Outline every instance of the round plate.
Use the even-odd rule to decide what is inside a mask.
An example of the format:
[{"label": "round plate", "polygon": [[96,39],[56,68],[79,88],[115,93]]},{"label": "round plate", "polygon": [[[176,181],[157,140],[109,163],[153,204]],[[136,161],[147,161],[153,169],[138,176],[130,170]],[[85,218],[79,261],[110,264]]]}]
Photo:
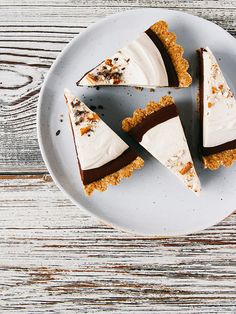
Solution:
[{"label": "round plate", "polygon": [[[217,171],[203,170],[198,155],[198,141],[199,135],[196,109],[197,83],[196,75],[197,67],[196,49],[207,46],[211,48],[218,60],[232,89],[235,90],[232,84],[235,80],[236,64],[236,42],[234,38],[220,27],[208,21],[185,13],[160,9],[140,9],[114,15],[90,27],[72,40],[59,56],[50,70],[41,91],[38,110],[38,136],[42,155],[52,177],[60,189],[64,191],[71,200],[81,208],[85,209],[111,225],[136,234],[151,236],[170,236],[183,235],[199,231],[215,224],[230,214],[235,209],[236,179],[236,164],[228,169],[223,168]],[[190,71],[194,81],[190,88],[182,89],[159,88],[154,92],[147,90],[139,91],[134,88],[114,87],[93,88],[77,87],[75,83],[83,74],[117,49],[127,43],[159,19],[165,19],[169,25],[169,29],[177,34],[177,42],[185,47],[185,56],[190,62]],[[66,86],[88,105],[103,106],[103,110],[97,109],[98,114],[103,114],[103,118],[127,143],[135,146],[145,160],[145,165],[143,169],[135,172],[131,178],[125,179],[117,186],[110,186],[106,192],[101,193],[96,191],[91,197],[85,196],[80,178],[73,140],[68,118],[67,108],[64,102],[63,91]],[[156,100],[169,92],[175,98],[186,132],[187,137],[202,184],[202,192],[200,198],[187,190],[177,178],[121,131],[121,122],[123,118],[129,116],[136,107],[143,107],[151,100]],[[58,129],[61,133],[56,136]]]}]

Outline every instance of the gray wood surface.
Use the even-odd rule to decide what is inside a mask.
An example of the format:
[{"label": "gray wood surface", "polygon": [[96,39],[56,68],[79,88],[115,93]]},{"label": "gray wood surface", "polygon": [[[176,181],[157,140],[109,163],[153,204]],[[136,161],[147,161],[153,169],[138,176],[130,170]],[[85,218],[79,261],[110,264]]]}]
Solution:
[{"label": "gray wood surface", "polygon": [[46,74],[51,65],[63,47],[77,34],[84,31],[86,27],[110,14],[140,7],[159,7],[182,10],[208,19],[227,29],[231,34],[236,35],[236,1],[164,1],[148,0],[130,1],[100,0],[96,1],[42,0],[0,0],[0,313],[114,313],[236,313],[236,213],[218,225],[195,235],[169,239],[161,239],[137,237],[112,229],[71,204],[53,183],[42,160],[36,137],[36,111],[39,92]]}]

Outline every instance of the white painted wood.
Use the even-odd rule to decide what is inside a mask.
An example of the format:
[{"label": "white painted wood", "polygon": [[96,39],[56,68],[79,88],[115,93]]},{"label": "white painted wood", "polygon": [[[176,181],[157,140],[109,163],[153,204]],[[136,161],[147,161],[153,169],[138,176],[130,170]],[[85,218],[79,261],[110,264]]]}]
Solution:
[{"label": "white painted wood", "polygon": [[162,7],[181,10],[201,16],[217,23],[235,35],[236,31],[236,1],[215,1],[119,0],[78,1],[62,0],[0,0],[0,313],[149,313],[236,313],[236,254],[236,213],[217,226],[198,234],[180,238],[166,239],[156,239],[137,237],[116,230],[104,225],[72,205],[56,187],[48,175],[40,154],[36,137],[36,111],[38,94],[47,71],[62,48],[78,33],[82,32],[86,27],[110,14],[140,7]]},{"label": "white painted wood", "polygon": [[235,251],[236,245],[235,230],[236,214],[230,217],[217,226],[198,234],[186,237],[169,239],[161,239],[137,237],[107,227],[72,205],[55,186],[48,176],[5,176],[0,182],[1,189],[0,200],[0,287],[1,295],[0,307],[7,312],[11,310],[17,312],[21,310],[25,313],[40,313],[47,309],[57,313],[70,313],[99,311],[124,313],[132,311],[145,313],[152,311],[167,313],[175,312],[180,313],[234,313],[236,309],[235,298],[236,262]]},{"label": "white painted wood", "polygon": [[95,1],[58,1],[47,1],[43,0],[37,1],[24,0],[20,1],[12,1],[0,0],[0,140],[2,144],[0,151],[0,163],[1,171],[35,171],[46,171],[45,167],[40,154],[36,138],[36,108],[39,91],[47,71],[62,48],[78,33],[82,32],[86,27],[110,14],[139,7],[156,7],[175,8],[204,17],[217,23],[235,35],[236,29],[236,5],[235,1],[151,1]]}]

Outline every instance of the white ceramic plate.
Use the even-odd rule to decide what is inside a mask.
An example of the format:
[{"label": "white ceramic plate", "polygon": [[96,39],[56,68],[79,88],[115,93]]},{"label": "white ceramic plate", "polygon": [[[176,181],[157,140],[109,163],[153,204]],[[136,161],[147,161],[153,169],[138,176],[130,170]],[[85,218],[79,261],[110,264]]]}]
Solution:
[{"label": "white ceramic plate", "polygon": [[[180,12],[161,9],[140,9],[111,16],[92,26],[71,41],[59,56],[49,72],[41,92],[38,110],[38,136],[42,155],[51,175],[56,183],[74,203],[112,225],[133,233],[151,236],[172,236],[188,234],[201,230],[217,223],[234,211],[236,204],[236,165],[228,169],[221,169],[215,172],[202,169],[198,154],[198,129],[195,98],[197,94],[196,65],[197,64],[196,49],[200,47],[209,46],[216,56],[232,89],[236,92],[236,87],[231,83],[235,82],[236,64],[236,40],[224,30],[213,23],[197,17]],[[82,188],[71,131],[68,120],[67,109],[64,103],[63,94],[64,87],[68,87],[81,99],[88,105],[101,105],[105,108],[96,112],[104,114],[104,120],[126,141],[135,145],[130,138],[121,131],[121,120],[131,114],[136,107],[143,106],[150,100],[157,100],[169,91],[175,99],[180,112],[202,184],[203,190],[199,198],[185,188],[172,174],[146,152],[138,147],[145,161],[145,167],[137,172],[129,179],[124,179],[120,185],[114,187],[110,186],[105,193],[95,192],[92,197],[86,197]],[[190,71],[193,77],[193,83],[190,88],[178,90],[163,88],[152,92],[148,90],[138,91],[132,88],[114,87],[102,88],[98,90],[91,88],[76,87],[75,82],[88,70],[115,51],[159,19],[165,19],[169,24],[169,28],[177,34],[177,41],[185,47],[185,54],[191,65]],[[61,133],[56,136],[58,129]]]}]

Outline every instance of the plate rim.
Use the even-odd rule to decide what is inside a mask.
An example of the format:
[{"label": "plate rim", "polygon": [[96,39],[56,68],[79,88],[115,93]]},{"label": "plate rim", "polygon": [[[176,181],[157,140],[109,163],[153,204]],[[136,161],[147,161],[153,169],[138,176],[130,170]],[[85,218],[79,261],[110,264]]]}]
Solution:
[{"label": "plate rim", "polygon": [[201,227],[196,227],[196,229],[190,232],[186,231],[181,233],[177,232],[169,232],[169,235],[150,234],[133,230],[112,222],[91,211],[87,208],[81,204],[71,195],[66,190],[61,184],[53,170],[47,157],[46,149],[44,147],[41,130],[42,123],[41,122],[42,117],[41,113],[43,109],[43,99],[46,87],[49,79],[54,69],[60,61],[61,58],[79,38],[86,36],[87,31],[94,29],[99,26],[108,22],[108,21],[120,16],[129,15],[134,15],[138,12],[143,11],[155,11],[174,12],[181,15],[185,15],[193,17],[193,18],[203,20],[205,24],[205,22],[212,24],[216,27],[224,31],[231,38],[235,39],[230,33],[220,26],[211,21],[201,17],[185,12],[177,10],[172,9],[158,8],[141,8],[137,9],[133,9],[122,12],[115,13],[101,19],[101,20],[90,25],[81,33],[75,35],[71,41],[60,51],[50,68],[46,74],[39,94],[39,98],[37,104],[36,124],[37,130],[37,137],[40,150],[43,160],[48,171],[54,182],[57,186],[72,203],[84,211],[104,224],[120,231],[136,236],[141,236],[151,238],[169,238],[182,237],[202,232],[203,231],[218,224],[222,221],[236,212],[236,209],[231,211],[228,215],[224,214],[220,218],[215,220],[215,222],[207,224]]}]

